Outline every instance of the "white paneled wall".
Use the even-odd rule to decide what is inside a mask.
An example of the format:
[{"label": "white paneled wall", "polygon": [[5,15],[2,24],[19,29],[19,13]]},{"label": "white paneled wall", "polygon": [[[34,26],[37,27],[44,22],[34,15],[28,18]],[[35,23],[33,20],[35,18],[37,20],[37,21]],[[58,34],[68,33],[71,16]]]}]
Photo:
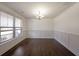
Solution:
[{"label": "white paneled wall", "polygon": [[[40,19],[42,20],[34,19],[26,19],[28,20],[24,20],[24,26],[25,26],[23,30],[24,34],[25,37],[30,38],[53,38],[53,19]],[[26,22],[26,23],[25,24],[25,22]]]},{"label": "white paneled wall", "polygon": [[64,12],[54,19],[54,38],[58,41],[68,49],[74,53],[75,55],[79,55],[79,3],[76,3],[76,4],[68,9]]},{"label": "white paneled wall", "polygon": [[77,55],[79,55],[79,35],[70,34],[69,37],[70,42],[69,43],[69,49],[74,53]]},{"label": "white paneled wall", "polygon": [[30,38],[54,38],[58,41],[68,49],[76,55],[79,55],[79,42],[78,44],[79,40],[79,3],[74,4],[72,7],[69,8],[65,11],[60,14],[60,15],[53,19],[43,19],[43,20],[29,19],[24,21],[28,23],[25,23],[26,26],[24,28],[24,33],[25,37]]},{"label": "white paneled wall", "polygon": [[54,38],[66,47],[68,48],[69,47],[68,43],[69,44],[68,36],[69,35],[63,32],[58,31],[54,31]]},{"label": "white paneled wall", "polygon": [[72,52],[76,55],[79,55],[79,35],[74,34],[70,33],[61,32],[59,31],[55,31],[54,34],[54,38],[63,45]]},{"label": "white paneled wall", "polygon": [[28,30],[24,31],[24,36],[28,38],[53,38],[54,36],[53,31],[41,30]]}]

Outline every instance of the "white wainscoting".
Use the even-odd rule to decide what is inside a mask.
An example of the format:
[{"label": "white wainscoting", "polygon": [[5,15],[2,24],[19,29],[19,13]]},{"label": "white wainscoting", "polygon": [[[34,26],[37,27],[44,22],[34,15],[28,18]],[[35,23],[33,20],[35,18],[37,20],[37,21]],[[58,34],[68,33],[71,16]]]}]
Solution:
[{"label": "white wainscoting", "polygon": [[76,55],[79,55],[79,35],[74,34],[70,33],[67,33],[58,31],[54,31],[54,38],[63,45],[73,53]]},{"label": "white wainscoting", "polygon": [[57,31],[50,31],[44,30],[46,31],[42,30],[25,30],[25,33],[24,34],[26,38],[54,38],[63,45],[69,50],[76,55],[79,55],[79,35],[73,34],[72,33],[68,33]]},{"label": "white wainscoting", "polygon": [[53,36],[53,31],[41,30],[25,30],[24,32],[24,36],[26,36],[28,38],[53,38],[54,34]]},{"label": "white wainscoting", "polygon": [[73,53],[76,55],[79,55],[79,35],[73,34],[72,33],[68,33],[57,31],[49,31],[45,30],[47,31],[41,30],[25,30],[23,34],[23,37],[20,38],[16,40],[11,41],[1,46],[0,47],[0,56],[2,54],[11,48],[19,42],[23,40],[23,38],[54,38],[59,42]]}]

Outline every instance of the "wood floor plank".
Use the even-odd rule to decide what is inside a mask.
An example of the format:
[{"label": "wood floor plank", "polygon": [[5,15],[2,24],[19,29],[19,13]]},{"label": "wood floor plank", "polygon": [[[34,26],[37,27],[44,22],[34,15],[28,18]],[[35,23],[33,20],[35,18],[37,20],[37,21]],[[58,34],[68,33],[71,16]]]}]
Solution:
[{"label": "wood floor plank", "polygon": [[5,56],[74,56],[74,54],[72,53],[58,42],[54,39],[41,39],[37,38],[39,39],[35,38],[37,39],[33,38],[34,39],[27,38],[29,39],[26,39],[21,42],[11,49],[2,55]]}]

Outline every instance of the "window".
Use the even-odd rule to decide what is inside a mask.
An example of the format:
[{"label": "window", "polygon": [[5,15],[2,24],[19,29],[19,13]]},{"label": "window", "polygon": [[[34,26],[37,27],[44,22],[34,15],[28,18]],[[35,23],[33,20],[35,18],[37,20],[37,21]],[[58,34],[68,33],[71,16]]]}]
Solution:
[{"label": "window", "polygon": [[21,20],[17,18],[15,18],[15,37],[17,37],[21,32]]},{"label": "window", "polygon": [[18,37],[21,33],[21,19],[15,17],[3,12],[0,12],[0,43],[6,41],[6,40],[10,40],[12,38]]}]

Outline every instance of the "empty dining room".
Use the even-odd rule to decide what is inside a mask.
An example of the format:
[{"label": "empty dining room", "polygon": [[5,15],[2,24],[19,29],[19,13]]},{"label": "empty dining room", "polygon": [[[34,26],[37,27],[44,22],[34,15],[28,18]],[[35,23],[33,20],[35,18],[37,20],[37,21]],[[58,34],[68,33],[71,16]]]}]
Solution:
[{"label": "empty dining room", "polygon": [[79,2],[0,2],[0,56],[79,56]]}]

